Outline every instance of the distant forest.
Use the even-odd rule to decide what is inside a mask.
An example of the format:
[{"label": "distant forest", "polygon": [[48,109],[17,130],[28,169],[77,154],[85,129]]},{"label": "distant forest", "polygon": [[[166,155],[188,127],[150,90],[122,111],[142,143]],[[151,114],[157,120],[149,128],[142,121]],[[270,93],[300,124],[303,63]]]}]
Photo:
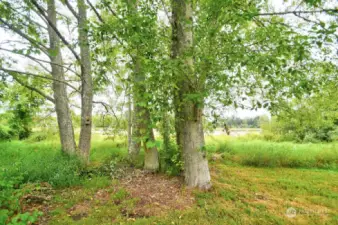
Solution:
[{"label": "distant forest", "polygon": [[[224,123],[230,128],[260,128],[260,117],[258,116],[251,118],[240,118],[233,116],[233,117],[224,119]],[[223,126],[225,125],[223,124],[222,124]]]}]

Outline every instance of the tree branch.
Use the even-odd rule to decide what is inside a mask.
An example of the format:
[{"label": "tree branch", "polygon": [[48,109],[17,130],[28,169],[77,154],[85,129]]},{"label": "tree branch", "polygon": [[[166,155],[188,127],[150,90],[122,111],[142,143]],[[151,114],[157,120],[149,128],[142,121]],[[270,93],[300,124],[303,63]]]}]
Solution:
[{"label": "tree branch", "polygon": [[[80,75],[74,70],[70,68],[71,64],[68,65],[70,66],[61,65],[57,63],[52,62],[50,61],[37,58],[30,55],[17,52],[15,52],[9,49],[3,48],[0,47],[0,50],[6,51],[14,54],[21,55],[25,57],[27,57],[34,61],[38,63],[42,66],[43,68],[42,63],[41,64],[38,62],[41,62],[51,64],[56,65],[60,67],[62,67],[80,77]],[[46,69],[49,73],[51,73],[50,71]]]},{"label": "tree branch", "polygon": [[276,12],[260,13],[253,15],[256,16],[266,16],[279,15],[296,14],[306,14],[321,13],[325,12],[326,13],[332,12],[334,13],[338,13],[338,9],[323,9],[319,10],[306,10],[292,11]]},{"label": "tree branch", "polygon": [[96,9],[92,4],[90,1],[91,0],[86,0],[88,4],[95,14],[99,20],[100,22],[104,24],[104,20],[103,19],[100,15]]},{"label": "tree branch", "polygon": [[64,0],[64,2],[68,9],[69,9],[76,19],[78,19],[78,15],[74,8],[72,7],[68,0]]},{"label": "tree branch", "polygon": [[100,104],[105,108],[108,113],[110,108],[110,110],[113,114],[116,119],[119,120],[115,112],[116,111],[114,111],[112,106],[104,102],[100,101],[91,101],[95,104]]},{"label": "tree branch", "polygon": [[48,24],[54,31],[59,37],[62,41],[68,48],[72,53],[78,62],[81,64],[81,62],[80,58],[73,48],[72,48],[70,44],[63,36],[52,22],[45,14],[44,9],[35,1],[37,0],[31,0],[32,4],[36,7],[43,17],[45,18],[48,23]]},{"label": "tree branch", "polygon": [[51,102],[55,104],[55,100],[50,96],[49,96],[38,89],[29,85],[21,80],[12,73],[11,75],[15,81],[16,81],[21,85],[26,88],[35,92],[39,94],[43,97],[50,101]]},{"label": "tree branch", "polygon": [[[89,5],[99,20],[102,24],[106,24],[105,22],[96,9],[91,3],[90,0],[86,0]],[[112,34],[115,39],[124,47],[125,47],[125,46],[122,40],[121,40],[114,34]],[[118,18],[116,14],[110,7],[111,6],[106,6],[110,9],[108,10],[112,12],[114,16]]]},{"label": "tree branch", "polygon": [[49,76],[45,76],[32,73],[20,71],[9,69],[5,69],[7,68],[0,67],[0,70],[5,72],[9,74],[14,73],[22,75],[31,76],[43,79],[45,79],[53,81],[57,81],[65,84],[71,88],[77,91],[80,91],[77,88],[70,84],[66,81],[62,80],[59,80]]},{"label": "tree branch", "polygon": [[8,29],[12,30],[14,32],[31,43],[31,44],[39,49],[47,55],[49,55],[48,52],[48,48],[44,45],[43,44],[38,42],[30,37],[24,33],[19,29],[14,26],[1,18],[0,17],[0,22],[6,25]]}]

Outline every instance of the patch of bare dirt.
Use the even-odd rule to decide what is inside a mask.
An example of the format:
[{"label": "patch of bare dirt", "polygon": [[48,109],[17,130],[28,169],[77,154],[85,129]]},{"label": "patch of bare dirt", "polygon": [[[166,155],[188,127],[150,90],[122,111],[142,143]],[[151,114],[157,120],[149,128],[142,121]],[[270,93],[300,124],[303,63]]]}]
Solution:
[{"label": "patch of bare dirt", "polygon": [[68,212],[72,219],[76,221],[82,219],[84,217],[88,216],[89,213],[91,209],[91,206],[89,201],[86,201],[75,205],[71,208],[70,208]]},{"label": "patch of bare dirt", "polygon": [[189,208],[194,204],[195,200],[191,191],[191,190],[184,189],[184,187],[182,179],[175,177],[169,177],[165,175],[161,174],[157,174],[147,173],[143,171],[139,170],[134,170],[132,174],[126,177],[121,180],[121,184],[130,194],[132,198],[139,199],[136,204],[134,211],[131,216],[139,217],[140,215],[145,217],[150,216],[160,215],[169,211],[174,210],[183,210]]},{"label": "patch of bare dirt", "polygon": [[110,200],[110,193],[106,190],[102,189],[104,190],[98,190],[95,194],[94,199],[98,200],[99,201],[102,203],[104,203]]}]

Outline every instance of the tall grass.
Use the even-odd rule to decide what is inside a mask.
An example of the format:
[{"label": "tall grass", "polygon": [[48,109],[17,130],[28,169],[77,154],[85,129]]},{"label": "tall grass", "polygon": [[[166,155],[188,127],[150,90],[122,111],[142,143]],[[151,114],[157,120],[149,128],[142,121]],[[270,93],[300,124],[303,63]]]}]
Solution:
[{"label": "tall grass", "polygon": [[116,137],[114,140],[101,136],[94,136],[93,139],[89,167],[85,167],[76,156],[71,157],[62,153],[58,138],[49,138],[46,140],[35,142],[31,139],[24,141],[0,142],[0,168],[6,175],[6,177],[17,176],[23,176],[22,183],[33,182],[47,182],[56,187],[66,187],[81,184],[84,179],[83,175],[86,175],[86,171],[98,167],[112,159],[121,158],[125,157],[127,153],[125,140]]},{"label": "tall grass", "polygon": [[209,137],[207,140],[207,147],[210,152],[214,152],[223,153],[224,163],[238,163],[244,165],[263,167],[280,167],[303,168],[316,168],[338,170],[338,143],[320,143],[314,144],[310,143],[306,144],[297,144],[289,142],[272,142],[260,140],[255,140],[242,138],[216,137]]},{"label": "tall grass", "polygon": [[83,167],[80,161],[75,157],[71,157],[64,155],[61,151],[59,146],[52,142],[44,142],[33,144],[28,144],[24,142],[14,141],[13,142],[1,143],[0,146],[0,168],[9,176],[15,176],[19,175],[23,177],[22,183],[33,182],[47,182],[56,187],[61,187],[74,185],[80,183],[81,178],[78,176]]},{"label": "tall grass", "polygon": [[[207,145],[207,150],[211,153],[222,153],[224,163],[234,163],[244,165],[262,167],[282,167],[305,168],[314,168],[338,170],[338,143],[322,144],[298,144],[286,142],[279,143],[245,138],[215,137],[208,137],[206,141]],[[62,153],[57,139],[48,139],[40,142],[24,141],[0,142],[0,170],[5,173],[7,177],[19,175],[24,177],[22,183],[31,182],[47,182],[56,187],[65,187],[80,184],[84,181],[83,173],[86,169],[76,157],[71,157],[67,156]],[[96,135],[93,140],[90,158],[91,162],[89,170],[95,168],[99,167],[113,159],[127,157],[127,151],[126,140],[120,138],[110,139],[102,136]],[[162,159],[165,152],[161,151]],[[161,160],[163,168],[165,162]],[[142,162],[142,153],[139,161]]]}]

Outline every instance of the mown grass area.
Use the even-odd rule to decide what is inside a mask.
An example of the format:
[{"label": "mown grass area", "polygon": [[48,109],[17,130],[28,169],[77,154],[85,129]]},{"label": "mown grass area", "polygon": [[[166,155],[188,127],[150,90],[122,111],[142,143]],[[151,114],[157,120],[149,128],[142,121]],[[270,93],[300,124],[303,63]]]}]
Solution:
[{"label": "mown grass area", "polygon": [[[119,139],[107,139],[102,136],[95,136],[93,140],[90,166],[86,168],[75,158],[64,156],[61,152],[57,139],[33,143],[29,141],[20,142],[16,141],[0,143],[0,173],[7,177],[21,176],[20,185],[15,188],[24,188],[27,183],[36,183],[47,182],[53,186],[52,198],[47,203],[49,210],[44,212],[45,223],[52,224],[338,224],[338,143],[312,144],[278,143],[245,138],[213,137],[207,137],[207,148],[210,158],[214,153],[223,155],[216,160],[210,160],[210,165],[213,184],[213,189],[208,192],[194,191],[195,205],[185,210],[173,210],[166,214],[155,216],[133,216],[131,212],[139,200],[131,197],[128,193],[120,184],[118,179],[112,179],[107,171],[101,170],[112,161],[119,161],[126,157],[127,152],[125,140]],[[102,203],[97,197],[97,193],[103,190],[109,194],[106,201]],[[286,216],[286,210],[291,207],[296,210],[297,214],[294,218]],[[73,216],[76,210],[86,210],[79,217]]]}]

